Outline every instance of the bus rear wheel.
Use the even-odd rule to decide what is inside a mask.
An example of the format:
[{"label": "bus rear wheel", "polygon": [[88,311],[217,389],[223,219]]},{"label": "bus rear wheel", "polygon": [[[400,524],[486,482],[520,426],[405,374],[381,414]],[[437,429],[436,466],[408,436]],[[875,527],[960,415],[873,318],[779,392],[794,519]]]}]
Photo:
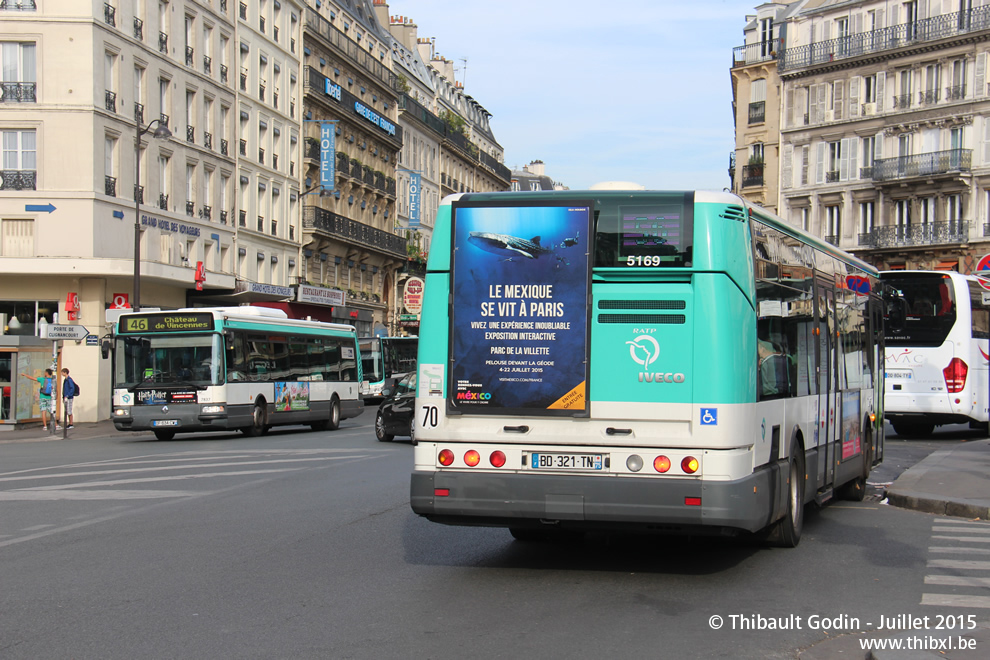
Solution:
[{"label": "bus rear wheel", "polygon": [[257,437],[267,432],[266,419],[267,415],[262,403],[258,402],[254,407],[252,414],[252,424],[242,429],[244,435],[251,437]]},{"label": "bus rear wheel", "polygon": [[329,430],[337,430],[339,427],[341,419],[341,408],[339,399],[334,395],[331,402],[328,425]]},{"label": "bus rear wheel", "polygon": [[766,539],[770,545],[778,547],[796,547],[799,543],[803,527],[804,511],[805,479],[805,466],[803,450],[798,442],[792,440],[788,461],[788,476],[787,483],[788,487],[787,504],[785,515],[779,520],[771,525],[767,530]]}]

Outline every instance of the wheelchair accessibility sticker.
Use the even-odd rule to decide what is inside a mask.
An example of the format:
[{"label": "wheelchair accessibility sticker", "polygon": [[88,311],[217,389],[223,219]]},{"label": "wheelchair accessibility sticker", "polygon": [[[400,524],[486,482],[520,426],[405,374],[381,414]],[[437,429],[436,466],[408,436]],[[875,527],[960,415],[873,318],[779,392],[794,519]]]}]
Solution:
[{"label": "wheelchair accessibility sticker", "polygon": [[717,409],[713,408],[701,408],[700,413],[700,419],[701,425],[717,425]]}]

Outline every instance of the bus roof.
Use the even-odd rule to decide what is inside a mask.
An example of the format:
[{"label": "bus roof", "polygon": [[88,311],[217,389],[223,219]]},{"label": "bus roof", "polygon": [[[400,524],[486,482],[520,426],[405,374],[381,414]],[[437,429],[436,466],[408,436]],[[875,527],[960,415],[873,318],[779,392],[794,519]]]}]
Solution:
[{"label": "bus roof", "polygon": [[355,326],[349,324],[329,323],[307,319],[305,320],[289,318],[285,311],[278,309],[245,305],[240,306],[183,308],[171,310],[157,310],[144,312],[140,311],[121,314],[118,324],[125,317],[146,315],[189,314],[211,314],[216,321],[230,321],[312,329],[328,329],[347,332],[356,332]]}]

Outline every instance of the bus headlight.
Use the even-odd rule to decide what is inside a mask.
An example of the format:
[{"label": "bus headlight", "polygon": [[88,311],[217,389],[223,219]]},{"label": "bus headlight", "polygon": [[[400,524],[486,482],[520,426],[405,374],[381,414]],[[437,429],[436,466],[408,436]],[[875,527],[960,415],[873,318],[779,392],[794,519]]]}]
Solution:
[{"label": "bus headlight", "polygon": [[225,409],[223,405],[204,405],[202,408],[202,414],[211,414],[224,413]]},{"label": "bus headlight", "polygon": [[130,415],[129,408],[125,408],[119,407],[120,408],[115,408],[113,413],[115,417],[125,417]]}]

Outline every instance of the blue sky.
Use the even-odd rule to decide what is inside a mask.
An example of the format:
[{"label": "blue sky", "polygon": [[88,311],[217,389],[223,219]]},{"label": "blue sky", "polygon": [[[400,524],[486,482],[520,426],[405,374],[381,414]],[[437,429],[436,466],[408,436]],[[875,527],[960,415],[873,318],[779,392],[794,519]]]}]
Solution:
[{"label": "blue sky", "polygon": [[616,4],[583,0],[504,0],[499,3],[441,0],[389,0],[389,13],[414,19],[421,37],[436,37],[436,52],[454,61],[466,91],[492,114],[492,129],[505,154],[505,164],[514,170],[536,159],[545,161],[547,175],[573,189],[586,188],[599,181],[634,181],[652,189],[693,189],[720,190],[729,185],[727,169],[734,143],[730,74],[732,49],[742,44],[745,18],[759,3],[748,0],[622,0]]}]

